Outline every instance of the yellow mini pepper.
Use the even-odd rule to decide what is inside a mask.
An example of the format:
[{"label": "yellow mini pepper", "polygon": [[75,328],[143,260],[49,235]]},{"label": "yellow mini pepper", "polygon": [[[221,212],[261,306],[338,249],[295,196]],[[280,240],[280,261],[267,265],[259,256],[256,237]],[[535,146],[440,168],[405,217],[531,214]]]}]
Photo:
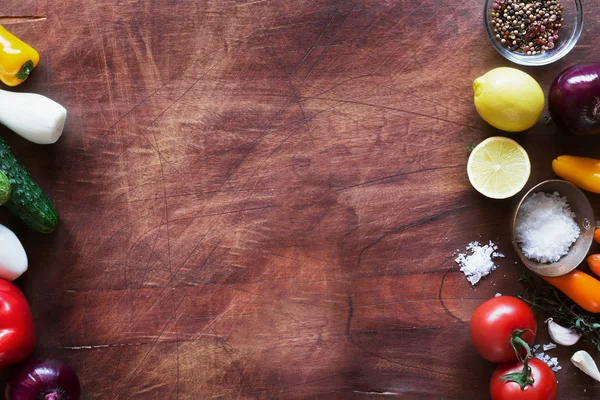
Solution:
[{"label": "yellow mini pepper", "polygon": [[0,25],[0,80],[8,86],[16,86],[24,81],[39,63],[39,55],[37,51],[6,30],[3,26]]},{"label": "yellow mini pepper", "polygon": [[558,176],[585,190],[596,193],[600,193],[600,160],[590,158],[562,155],[552,161],[552,169]]}]

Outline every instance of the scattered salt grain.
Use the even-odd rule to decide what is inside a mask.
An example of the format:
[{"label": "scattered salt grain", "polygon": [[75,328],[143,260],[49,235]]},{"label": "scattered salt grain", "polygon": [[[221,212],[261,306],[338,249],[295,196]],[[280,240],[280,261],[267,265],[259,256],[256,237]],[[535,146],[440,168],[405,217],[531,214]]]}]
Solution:
[{"label": "scattered salt grain", "polygon": [[567,253],[570,247],[579,237],[580,229],[575,220],[575,215],[571,210],[566,198],[560,196],[558,192],[550,193],[537,192],[531,195],[522,203],[516,222],[516,239],[526,257],[544,263],[556,262]]},{"label": "scattered salt grain", "polygon": [[557,348],[557,345],[551,342],[551,343],[543,345],[543,350],[546,351],[551,350]]},{"label": "scattered salt grain", "polygon": [[497,293],[496,292],[495,297],[499,297],[502,296],[501,293]]},{"label": "scattered salt grain", "polygon": [[466,246],[464,253],[459,253],[455,261],[460,266],[460,270],[464,273],[468,281],[473,285],[477,284],[481,279],[483,277],[488,275],[493,270],[497,268],[493,260],[495,258],[501,258],[505,256],[501,253],[497,252],[497,246],[491,241],[486,245],[482,245],[477,241],[473,241]]},{"label": "scattered salt grain", "polygon": [[534,357],[542,361],[548,365],[555,373],[563,368],[559,364],[557,357],[552,357],[549,355],[542,352],[537,353],[537,351],[541,346],[545,351],[555,349],[556,347],[555,343],[550,343],[542,346],[538,345],[534,345],[533,348]]}]

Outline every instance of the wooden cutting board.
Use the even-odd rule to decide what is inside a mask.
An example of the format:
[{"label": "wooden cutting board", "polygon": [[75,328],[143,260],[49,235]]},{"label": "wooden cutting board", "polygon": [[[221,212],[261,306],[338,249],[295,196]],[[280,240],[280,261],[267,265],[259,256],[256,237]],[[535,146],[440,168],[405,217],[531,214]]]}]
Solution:
[{"label": "wooden cutting board", "polygon": [[[37,326],[37,354],[65,359],[79,372],[85,399],[347,399],[393,397],[405,399],[486,399],[493,365],[480,359],[470,345],[467,325],[474,308],[497,293],[512,294],[522,289],[517,280],[523,270],[509,244],[508,220],[514,201],[492,201],[481,196],[470,187],[465,169],[469,146],[498,133],[479,118],[472,105],[472,80],[492,68],[511,65],[492,49],[482,27],[482,1],[279,0],[229,1],[10,0],[2,2],[1,14],[9,16],[42,16],[48,19],[11,25],[9,29],[41,51],[40,68],[17,90],[42,93],[64,104],[69,111],[66,131],[58,144],[46,147],[29,144],[2,127],[0,133],[55,202],[62,218],[59,230],[51,236],[35,235],[2,211],[0,219],[20,236],[30,258],[30,271],[17,282],[31,302]],[[600,138],[568,138],[542,120],[533,130],[512,136],[528,150],[534,168],[528,187],[553,176],[550,161],[562,153],[600,157]],[[585,31],[576,49],[550,67],[526,69],[547,89],[558,72],[573,63],[599,61],[600,7],[595,1],[585,0]],[[506,255],[497,271],[472,288],[453,261],[453,253],[473,240],[492,239]],[[569,364],[570,350],[553,350],[564,369],[557,373],[561,399],[596,399],[600,388]],[[539,342],[547,343],[546,329],[540,325]],[[589,195],[595,207],[600,207],[600,196]]]}]

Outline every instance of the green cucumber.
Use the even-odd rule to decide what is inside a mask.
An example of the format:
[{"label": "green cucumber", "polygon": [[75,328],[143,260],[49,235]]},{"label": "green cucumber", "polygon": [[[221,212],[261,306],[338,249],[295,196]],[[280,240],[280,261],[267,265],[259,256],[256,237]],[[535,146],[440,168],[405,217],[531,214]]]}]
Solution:
[{"label": "green cucumber", "polygon": [[26,170],[15,157],[10,148],[2,138],[0,138],[0,170],[7,177],[10,184],[10,199],[3,205],[10,211],[18,217],[31,228],[41,233],[50,234],[57,228],[59,218],[56,209],[48,198]]}]

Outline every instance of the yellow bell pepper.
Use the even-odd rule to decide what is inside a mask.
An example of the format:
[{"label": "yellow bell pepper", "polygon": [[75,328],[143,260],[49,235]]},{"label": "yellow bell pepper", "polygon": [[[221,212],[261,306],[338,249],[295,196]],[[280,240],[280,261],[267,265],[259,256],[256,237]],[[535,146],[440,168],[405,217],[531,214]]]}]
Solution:
[{"label": "yellow bell pepper", "polygon": [[37,51],[6,30],[3,26],[0,25],[0,80],[8,86],[16,86],[25,81],[39,62],[39,55]]},{"label": "yellow bell pepper", "polygon": [[591,158],[579,157],[566,155],[562,155],[552,161],[552,168],[556,175],[564,179],[585,190],[596,193],[600,193],[600,160]]}]

